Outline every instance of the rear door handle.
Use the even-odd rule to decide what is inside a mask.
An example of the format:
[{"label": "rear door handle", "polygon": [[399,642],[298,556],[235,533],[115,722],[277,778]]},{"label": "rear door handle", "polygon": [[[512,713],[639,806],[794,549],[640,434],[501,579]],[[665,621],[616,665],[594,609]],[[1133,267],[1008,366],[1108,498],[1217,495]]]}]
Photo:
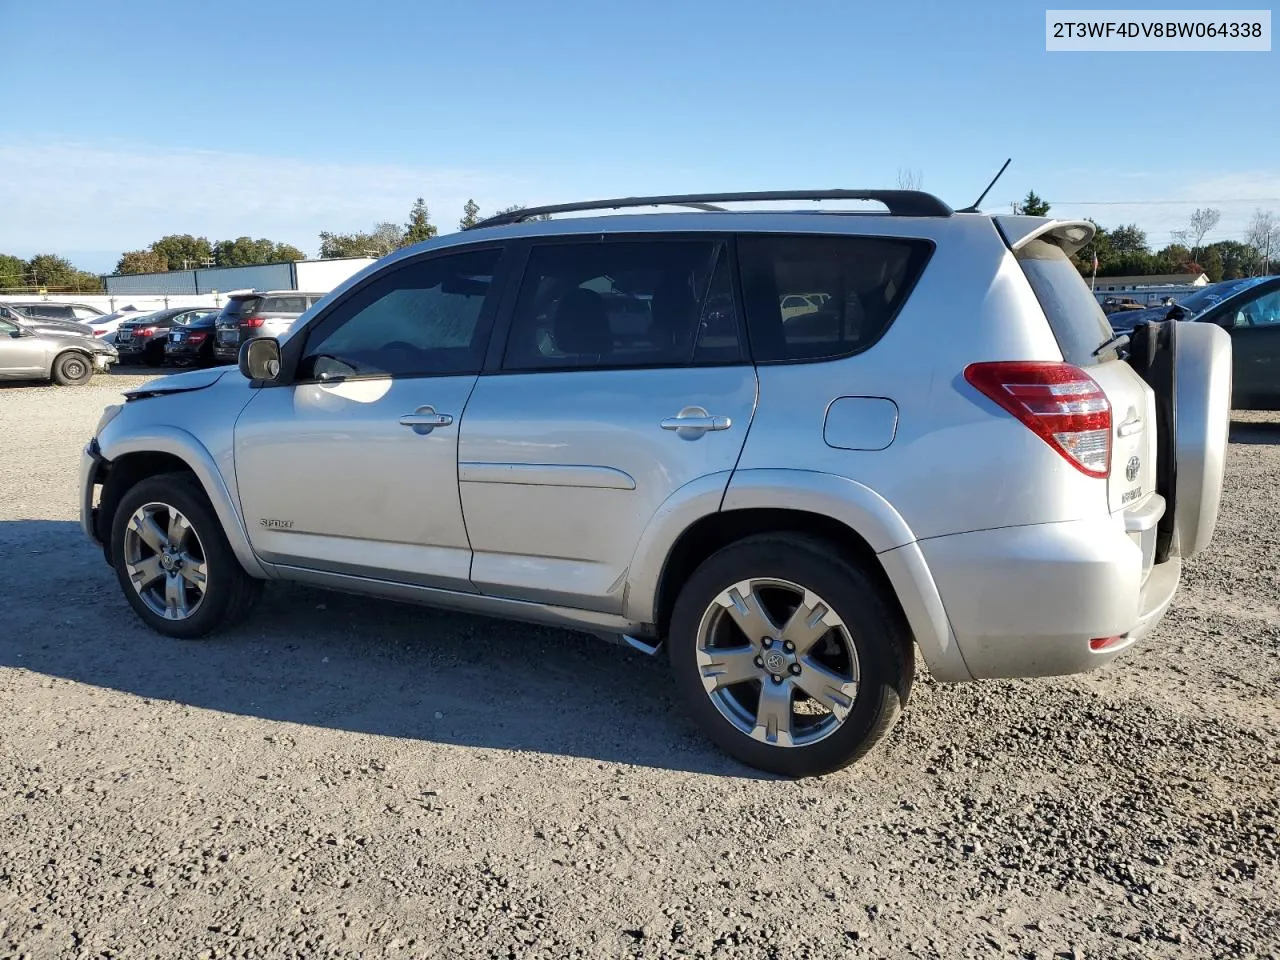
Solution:
[{"label": "rear door handle", "polygon": [[661,420],[659,426],[664,430],[674,431],[683,439],[695,439],[710,431],[721,431],[729,429],[732,425],[732,420],[728,417],[710,415],[703,407],[691,406],[683,408],[678,415]]},{"label": "rear door handle", "polygon": [[451,415],[436,412],[433,407],[428,405],[417,408],[412,414],[403,415],[399,419],[400,425],[411,427],[417,433],[423,435],[430,433],[434,428],[452,425],[453,419]]}]

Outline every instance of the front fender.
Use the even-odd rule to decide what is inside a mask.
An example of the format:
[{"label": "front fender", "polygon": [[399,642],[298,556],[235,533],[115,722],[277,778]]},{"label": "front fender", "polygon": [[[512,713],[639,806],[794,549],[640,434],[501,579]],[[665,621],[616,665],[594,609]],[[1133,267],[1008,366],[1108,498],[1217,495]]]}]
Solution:
[{"label": "front fender", "polygon": [[189,466],[200,482],[211,503],[231,547],[246,572],[252,576],[265,579],[271,576],[253,553],[242,518],[233,495],[210,452],[194,435],[180,428],[166,425],[149,425],[141,429],[134,427],[124,436],[112,437],[114,422],[104,429],[98,440],[101,455],[109,462],[133,453],[162,453],[175,456]]}]

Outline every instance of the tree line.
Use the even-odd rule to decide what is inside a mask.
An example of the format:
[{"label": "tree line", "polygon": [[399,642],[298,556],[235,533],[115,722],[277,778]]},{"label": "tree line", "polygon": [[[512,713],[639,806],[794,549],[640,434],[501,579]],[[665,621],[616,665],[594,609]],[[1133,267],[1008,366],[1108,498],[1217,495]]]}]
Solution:
[{"label": "tree line", "polygon": [[[1144,230],[1131,223],[1109,229],[1093,221],[1096,229],[1094,239],[1072,257],[1082,275],[1091,278],[1096,255],[1098,277],[1159,275],[1185,273],[1194,274],[1204,273],[1211,282],[1273,273],[1280,256],[1280,220],[1270,211],[1256,210],[1246,229],[1244,241],[1222,240],[1207,242],[1221,220],[1220,210],[1212,208],[1197,209],[1189,216],[1185,226],[1173,232],[1173,242],[1158,250],[1151,249]],[[1015,212],[1037,216],[1048,216],[1050,205],[1030,190],[1026,197],[1014,206]]]},{"label": "tree line", "polygon": [[103,290],[100,278],[97,274],[77,269],[68,259],[52,254],[41,254],[25,259],[6,254],[0,254],[0,291],[17,291],[46,289],[55,292],[96,293]]}]

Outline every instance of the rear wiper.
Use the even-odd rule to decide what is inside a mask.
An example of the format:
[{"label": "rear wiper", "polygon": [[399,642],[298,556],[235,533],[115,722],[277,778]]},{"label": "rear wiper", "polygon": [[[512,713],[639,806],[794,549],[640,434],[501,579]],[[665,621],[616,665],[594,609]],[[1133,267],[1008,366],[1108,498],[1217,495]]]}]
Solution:
[{"label": "rear wiper", "polygon": [[1115,349],[1117,352],[1124,347],[1130,342],[1130,335],[1127,333],[1116,333],[1105,341],[1097,348],[1093,352],[1092,356],[1096,357],[1110,349]]}]

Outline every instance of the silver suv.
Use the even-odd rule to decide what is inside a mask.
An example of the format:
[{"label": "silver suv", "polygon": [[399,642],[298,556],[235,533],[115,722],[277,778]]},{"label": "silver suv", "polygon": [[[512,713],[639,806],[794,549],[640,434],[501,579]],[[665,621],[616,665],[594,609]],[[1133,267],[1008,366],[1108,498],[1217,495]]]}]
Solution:
[{"label": "silver suv", "polygon": [[[1069,257],[1092,237],[1092,224],[954,211],[932,195],[901,191],[794,192],[642,198],[521,210],[392,254],[347,281],[279,338],[259,337],[242,346],[238,367],[157,379],[106,411],[83,457],[83,526],[103,547],[130,604],[147,624],[170,637],[199,637],[247,613],[264,581],[283,580],[591,631],[653,653],[666,641],[676,690],[709,738],[747,764],[791,776],[815,775],[849,764],[887,733],[910,693],[917,648],[937,680],[1063,675],[1104,665],[1149,632],[1174,598],[1183,559],[1206,547],[1216,523],[1229,416],[1230,339],[1221,328],[1156,323],[1116,336]],[[723,211],[722,201],[820,198],[877,200],[889,213]],[[697,206],[698,212],[621,214],[525,222],[536,215],[660,204]]]}]

